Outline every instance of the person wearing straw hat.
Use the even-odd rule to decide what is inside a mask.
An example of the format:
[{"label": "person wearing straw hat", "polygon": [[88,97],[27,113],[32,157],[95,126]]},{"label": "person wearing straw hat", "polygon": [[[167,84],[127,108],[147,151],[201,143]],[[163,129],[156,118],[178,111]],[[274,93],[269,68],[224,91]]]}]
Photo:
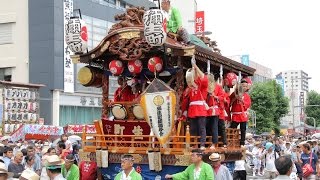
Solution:
[{"label": "person wearing straw hat", "polygon": [[53,180],[67,180],[62,176],[61,172],[62,166],[64,164],[64,160],[60,159],[59,156],[55,155],[52,155],[47,157],[46,162],[47,173],[50,179]]},{"label": "person wearing straw hat", "polygon": [[135,170],[133,166],[134,160],[133,156],[129,154],[126,154],[121,157],[121,165],[122,171],[116,175],[115,180],[142,180],[142,176],[137,172]]},{"label": "person wearing straw hat", "polygon": [[200,149],[194,149],[190,152],[192,152],[191,157],[192,164],[187,167],[184,171],[172,175],[168,174],[164,177],[167,179],[168,179],[172,178],[174,180],[180,180],[184,179],[189,180],[213,180],[215,179],[213,170],[211,166],[207,163],[203,162],[202,157],[203,159],[203,151]]},{"label": "person wearing straw hat", "polygon": [[8,172],[6,165],[4,163],[0,162],[0,180],[7,180],[8,178],[12,178],[14,174],[12,172]]},{"label": "person wearing straw hat", "polygon": [[188,117],[190,121],[190,134],[193,136],[200,136],[200,149],[203,150],[205,149],[206,135],[206,118],[208,114],[208,110],[209,108],[205,100],[206,100],[208,88],[208,78],[199,68],[196,64],[193,56],[192,61],[192,69],[189,69],[186,74],[186,79],[189,91],[187,96],[183,98],[182,104],[181,106],[182,116]]},{"label": "person wearing straw hat", "polygon": [[29,169],[25,169],[27,170],[24,170],[19,178],[19,180],[40,180],[40,176],[36,173],[33,171]]},{"label": "person wearing straw hat", "polygon": [[65,164],[62,165],[62,171],[61,171],[64,178],[68,179],[66,180],[71,180],[80,179],[80,174],[78,166],[74,164],[75,160],[75,158],[73,154],[70,154],[66,156],[65,160]]},{"label": "person wearing straw hat", "polygon": [[215,180],[232,180],[233,178],[230,173],[229,169],[225,166],[221,164],[221,156],[217,153],[213,153],[209,156],[209,160],[212,161],[212,165],[214,170],[215,178]]}]

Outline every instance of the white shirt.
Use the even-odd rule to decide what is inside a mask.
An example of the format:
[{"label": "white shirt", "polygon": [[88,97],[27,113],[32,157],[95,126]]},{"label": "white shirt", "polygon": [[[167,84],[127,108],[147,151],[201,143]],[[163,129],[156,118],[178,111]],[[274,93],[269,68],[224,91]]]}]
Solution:
[{"label": "white shirt", "polygon": [[234,170],[237,171],[247,170],[245,168],[245,161],[243,160],[237,160],[239,161],[235,161],[235,166]]},{"label": "white shirt", "polygon": [[279,157],[279,156],[276,152],[272,151],[271,153],[267,153],[266,156],[266,170],[269,171],[273,172],[277,172],[277,170],[275,166],[275,159]]},{"label": "white shirt", "polygon": [[62,176],[61,172],[60,174],[56,176],[53,180],[67,180]]}]

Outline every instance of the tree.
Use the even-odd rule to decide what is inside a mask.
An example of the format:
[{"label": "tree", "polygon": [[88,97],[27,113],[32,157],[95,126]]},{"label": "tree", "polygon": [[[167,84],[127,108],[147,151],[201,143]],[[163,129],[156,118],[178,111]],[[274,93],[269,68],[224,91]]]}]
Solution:
[{"label": "tree", "polygon": [[274,81],[267,81],[269,82],[257,83],[253,86],[251,93],[250,91],[252,103],[251,109],[256,112],[256,129],[257,133],[269,132],[273,129],[276,134],[280,134],[280,118],[283,114],[287,114],[289,105],[288,100],[283,94],[280,86]]},{"label": "tree", "polygon": [[[320,124],[320,106],[307,106],[310,105],[320,105],[320,94],[315,91],[309,91],[307,95],[307,102],[306,113],[307,117],[311,117],[315,118],[316,122],[316,125],[319,126]],[[309,118],[307,118],[307,124],[313,126],[314,124],[313,119]]]}]

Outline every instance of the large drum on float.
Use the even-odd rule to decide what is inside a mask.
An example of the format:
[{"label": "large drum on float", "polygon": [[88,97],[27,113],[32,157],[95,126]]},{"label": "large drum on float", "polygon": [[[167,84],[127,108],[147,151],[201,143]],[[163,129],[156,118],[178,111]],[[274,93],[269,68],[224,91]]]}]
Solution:
[{"label": "large drum on float", "polygon": [[96,88],[102,87],[102,84],[103,70],[100,69],[95,67],[85,66],[86,67],[82,67],[78,72],[78,80],[83,86],[90,87],[98,87]]},{"label": "large drum on float", "polygon": [[113,104],[111,108],[111,112],[117,121],[118,120],[122,120],[126,119],[128,114],[126,109],[123,105],[119,104]]},{"label": "large drum on float", "polygon": [[143,120],[144,118],[144,113],[142,107],[141,108],[140,104],[136,104],[132,106],[132,110],[133,114],[137,120]]}]

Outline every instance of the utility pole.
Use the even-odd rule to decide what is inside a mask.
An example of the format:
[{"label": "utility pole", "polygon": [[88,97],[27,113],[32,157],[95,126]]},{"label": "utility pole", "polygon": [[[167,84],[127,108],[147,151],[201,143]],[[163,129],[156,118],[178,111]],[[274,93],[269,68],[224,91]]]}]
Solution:
[{"label": "utility pole", "polygon": [[292,127],[294,133],[295,131],[295,116],[294,113],[295,115],[294,110],[294,91],[293,93],[294,88],[293,90],[294,84],[293,86],[294,80],[292,75],[291,78],[291,98],[292,112],[292,119],[293,129]]}]

